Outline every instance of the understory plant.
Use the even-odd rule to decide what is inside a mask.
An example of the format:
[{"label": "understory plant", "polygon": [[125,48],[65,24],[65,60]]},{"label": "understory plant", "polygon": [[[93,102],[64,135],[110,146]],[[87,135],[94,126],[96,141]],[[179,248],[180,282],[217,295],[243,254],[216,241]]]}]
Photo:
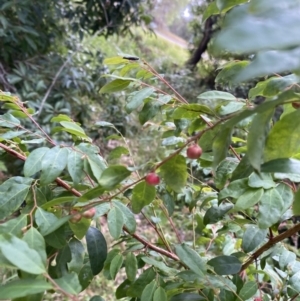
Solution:
[{"label": "understory plant", "polygon": [[[229,51],[244,53],[259,53],[250,61],[233,61],[226,64],[217,75],[229,84],[258,76],[262,79],[249,91],[247,99],[240,99],[227,92],[213,90],[202,93],[196,99],[187,100],[144,60],[134,56],[112,57],[103,61],[110,69],[108,80],[98,93],[123,93],[128,97],[124,108],[127,114],[136,114],[146,136],[154,137],[149,146],[153,154],[153,160],[136,164],[135,152],[114,125],[104,120],[95,121],[93,128],[108,127],[116,131],[106,139],[124,141],[104,156],[80,124],[67,115],[60,114],[52,118],[52,132],[48,133],[36,122],[34,110],[15,95],[5,92],[0,93],[2,108],[7,111],[0,117],[0,149],[23,167],[20,174],[9,178],[0,185],[0,266],[11,276],[0,287],[0,300],[42,300],[45,292],[58,293],[70,300],[79,300],[78,294],[88,288],[94,277],[100,273],[109,280],[119,282],[114,299],[150,301],[177,301],[300,300],[300,267],[297,236],[300,226],[295,216],[300,213],[300,193],[296,190],[300,179],[299,79],[298,74],[300,66],[297,55],[300,42],[293,34],[274,38],[272,31],[293,32],[299,23],[299,3],[295,0],[277,3],[267,0],[247,1],[216,1],[209,6],[206,16],[231,10],[226,17],[221,33],[215,38],[213,46],[216,52]],[[59,140],[62,132],[71,138],[67,142]],[[104,300],[98,291],[90,300]],[[124,156],[129,156],[130,164],[122,164]],[[257,96],[264,98],[259,105],[255,105]]]}]

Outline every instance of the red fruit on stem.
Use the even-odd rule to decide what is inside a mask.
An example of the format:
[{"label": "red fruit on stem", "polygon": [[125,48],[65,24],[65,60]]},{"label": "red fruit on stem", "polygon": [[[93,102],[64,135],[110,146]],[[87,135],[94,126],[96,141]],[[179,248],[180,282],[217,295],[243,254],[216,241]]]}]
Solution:
[{"label": "red fruit on stem", "polygon": [[146,183],[153,186],[158,185],[160,183],[160,179],[158,175],[156,173],[152,172],[153,173],[149,173],[145,178]]},{"label": "red fruit on stem", "polygon": [[83,212],[82,215],[84,218],[88,218],[89,219],[93,218],[96,212],[96,209],[93,207]]},{"label": "red fruit on stem", "polygon": [[81,220],[82,216],[77,210],[71,210],[70,215],[72,215],[72,216],[69,221],[72,223],[77,223]]},{"label": "red fruit on stem", "polygon": [[187,150],[187,157],[191,159],[198,159],[202,154],[202,149],[199,145],[195,144],[194,144],[190,146],[189,146]]}]

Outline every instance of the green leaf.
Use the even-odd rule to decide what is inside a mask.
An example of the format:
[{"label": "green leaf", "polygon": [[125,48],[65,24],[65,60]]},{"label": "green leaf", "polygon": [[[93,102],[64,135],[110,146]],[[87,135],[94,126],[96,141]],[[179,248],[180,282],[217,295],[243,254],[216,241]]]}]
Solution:
[{"label": "green leaf", "polygon": [[213,164],[214,168],[218,168],[217,167],[221,161],[223,161],[226,157],[228,150],[229,145],[230,147],[232,128],[230,127],[223,127],[225,128],[221,129],[214,140],[213,145],[213,153],[214,157]]},{"label": "green leaf", "polygon": [[78,275],[74,273],[68,273],[70,274],[66,274],[62,277],[58,279],[54,279],[54,280],[59,287],[70,294],[76,295],[77,294],[81,291],[81,286],[79,282]]},{"label": "green leaf", "polygon": [[145,181],[143,181],[139,183],[133,188],[131,201],[132,209],[133,213],[139,213],[143,208],[144,207],[148,205],[154,200],[156,193],[155,187],[153,186],[148,185]]},{"label": "green leaf", "polygon": [[212,115],[213,113],[209,107],[196,103],[192,103],[194,104],[184,104],[176,108],[171,116],[174,119],[180,119],[184,118],[191,119],[197,117],[202,114],[207,114]]},{"label": "green leaf", "polygon": [[262,172],[266,172],[277,173],[275,172],[281,173],[285,173],[300,174],[300,160],[294,159],[282,158],[284,159],[276,159],[269,161],[265,163],[261,166],[261,170]]},{"label": "green leaf", "polygon": [[131,80],[127,80],[117,79],[111,82],[106,84],[101,88],[99,92],[102,93],[109,93],[121,91],[128,87],[128,86],[131,82]]},{"label": "green leaf", "polygon": [[220,12],[224,12],[227,11],[233,7],[243,3],[248,2],[247,0],[216,0],[216,4]]},{"label": "green leaf", "polygon": [[104,266],[104,263],[106,259],[107,255],[107,245],[105,239],[103,235],[98,229],[91,227],[87,230],[86,236],[87,248],[91,267],[93,274],[94,275],[98,275],[96,274],[100,273]]},{"label": "green leaf", "polygon": [[117,254],[113,259],[111,262],[110,267],[110,274],[112,279],[114,280],[117,274],[122,266],[123,262],[123,256],[121,254]]},{"label": "green leaf", "polygon": [[98,296],[94,296],[88,301],[105,301],[102,297]]},{"label": "green leaf", "polygon": [[86,202],[97,198],[103,194],[106,190],[106,189],[99,185],[94,188],[91,189],[85,193],[80,197],[78,198],[78,202]]},{"label": "green leaf", "polygon": [[99,180],[99,184],[105,188],[107,189],[111,189],[128,177],[131,173],[127,168],[121,165],[111,165],[111,166],[104,170]]},{"label": "green leaf", "polygon": [[[295,38],[300,19],[298,14],[299,4],[297,1],[292,1],[289,6],[279,2],[267,1],[265,0],[260,2],[256,1],[236,7],[227,15],[224,24],[222,31],[216,38],[216,48],[226,48],[227,50],[242,53],[252,53],[266,49],[282,49],[286,47],[291,48],[300,44],[300,37]],[[239,40],[239,43],[235,43],[236,36]],[[286,16],[290,16],[287,21]],[[259,21],[264,20],[263,24]]]},{"label": "green leaf", "polygon": [[270,133],[267,139],[266,144],[264,155],[265,161],[269,161],[274,159],[283,158],[288,158],[293,156],[300,152],[300,124],[298,121],[300,117],[300,109],[286,115],[275,124]]},{"label": "green leaf", "polygon": [[122,232],[122,229],[124,224],[124,220],[122,212],[119,208],[120,207],[113,207],[109,212],[107,216],[107,218],[108,228],[110,233],[114,239],[118,239],[120,236]]},{"label": "green leaf", "polygon": [[115,148],[109,153],[108,159],[111,160],[120,158],[123,155],[128,155],[129,153],[128,149],[122,146],[119,146]]},{"label": "green leaf", "polygon": [[6,114],[0,116],[0,127],[13,128],[14,128],[20,125],[20,121],[12,115],[8,113],[4,113]]},{"label": "green leaf", "polygon": [[38,207],[35,213],[35,220],[39,228],[39,230],[43,236],[45,236],[53,232],[59,228],[64,224],[70,219],[70,216],[65,216],[59,219],[53,213],[49,212],[46,211],[39,207]]},{"label": "green leaf", "polygon": [[300,271],[296,273],[289,279],[289,281],[288,282],[293,289],[297,292],[300,293]]},{"label": "green leaf", "polygon": [[21,237],[23,233],[22,230],[23,228],[27,226],[27,215],[25,214],[21,214],[21,215],[15,218],[9,220],[0,224],[0,233],[8,233],[18,237]]},{"label": "green leaf", "polygon": [[233,206],[234,205],[226,203],[228,204],[220,204],[219,206],[215,205],[214,205],[207,210],[204,216],[204,217],[203,221],[204,225],[211,224],[213,224],[221,220],[226,213],[230,210],[231,210]]},{"label": "green leaf", "polygon": [[163,287],[158,287],[155,291],[153,297],[153,301],[166,301],[168,300],[166,292]]},{"label": "green leaf", "polygon": [[117,56],[115,57],[111,57],[104,59],[103,64],[110,65],[121,64],[128,63],[128,60],[124,59],[123,57]]},{"label": "green leaf", "polygon": [[9,131],[1,135],[0,136],[0,140],[10,140],[16,137],[23,135],[25,133],[27,133],[27,131]]},{"label": "green leaf", "polygon": [[74,234],[78,239],[82,239],[86,234],[90,226],[91,222],[91,220],[90,219],[82,218],[81,219],[79,222],[75,223],[69,222],[69,226]]},{"label": "green leaf", "polygon": [[236,97],[233,95],[227,92],[217,91],[207,91],[209,92],[205,92],[199,95],[197,98],[201,100],[221,100],[236,101]]},{"label": "green leaf", "polygon": [[154,279],[153,281],[146,285],[142,293],[141,297],[141,301],[151,301],[153,300],[153,296],[155,291],[157,287],[156,282]]},{"label": "green leaf", "polygon": [[31,280],[33,279],[19,279],[21,280],[10,281],[4,285],[0,286],[0,295],[2,300],[19,298],[39,293],[43,293],[47,290],[49,290],[53,289],[52,285],[44,280],[37,279]]},{"label": "green leaf", "polygon": [[61,148],[60,146],[56,146],[47,151],[42,158],[42,170],[40,180],[41,185],[46,185],[51,183],[52,182],[59,176],[66,166],[67,162],[68,154],[69,153],[67,148]]},{"label": "green leaf", "polygon": [[266,191],[265,192],[260,200],[259,213],[257,218],[258,220],[258,225],[261,229],[265,229],[270,227],[279,221],[283,213],[284,208],[285,208],[283,199],[276,189],[270,189]]},{"label": "green leaf", "polygon": [[46,246],[44,238],[36,228],[31,227],[25,234],[23,238],[23,242],[24,241],[28,244],[29,248],[33,249],[38,252],[39,255],[44,265],[46,266],[47,262]]},{"label": "green leaf", "polygon": [[169,300],[172,301],[197,301],[208,300],[204,297],[199,295],[200,294],[188,293],[181,293],[179,294],[174,296]]},{"label": "green leaf", "polygon": [[232,198],[236,199],[241,195],[243,194],[249,189],[248,184],[248,178],[244,178],[246,179],[242,179],[236,180],[230,183],[227,187],[220,191],[220,192],[217,199],[222,200],[228,197],[232,197]]},{"label": "green leaf", "polygon": [[247,150],[248,160],[255,170],[260,171],[260,166],[262,162],[264,148],[267,134],[268,134],[270,125],[270,121],[274,113],[274,109],[270,109],[264,112],[256,114],[252,121],[250,130],[248,135],[247,144]]},{"label": "green leaf", "polygon": [[259,229],[257,226],[253,225],[249,225],[244,233],[242,241],[242,249],[247,253],[251,252],[252,251],[262,243],[266,237],[267,233],[268,233],[267,229]]},{"label": "green leaf", "polygon": [[228,275],[237,274],[241,269],[242,265],[238,259],[234,256],[227,256],[221,255],[223,256],[218,256],[212,259],[207,262],[210,266],[214,267],[214,271],[219,275]]},{"label": "green leaf", "polygon": [[80,152],[75,149],[70,149],[68,157],[67,166],[68,171],[72,179],[75,186],[79,184],[82,179],[84,174],[83,171],[84,164],[83,161],[83,156]]},{"label": "green leaf", "polygon": [[142,125],[143,125],[149,120],[156,116],[159,112],[160,107],[159,106],[157,103],[150,100],[148,102],[147,100],[142,109],[139,113],[139,120]]},{"label": "green leaf", "polygon": [[146,285],[150,283],[156,277],[156,273],[154,272],[152,267],[150,267],[142,273],[136,281],[128,288],[127,292],[127,296],[133,297],[137,297],[141,298],[142,293]]},{"label": "green leaf", "polygon": [[262,189],[252,189],[250,188],[245,192],[237,199],[234,209],[238,211],[240,210],[244,210],[252,207],[259,202],[264,192],[264,190]]},{"label": "green leaf", "polygon": [[45,266],[39,254],[36,250],[30,248],[28,244],[24,241],[20,239],[9,234],[0,234],[0,250],[4,257],[14,265],[23,271],[27,272],[31,274],[42,274],[46,272]]},{"label": "green leaf", "polygon": [[276,186],[276,184],[273,180],[271,175],[267,173],[260,173],[260,174],[253,172],[249,178],[248,183],[249,187],[256,188],[261,188],[268,189],[272,188]]},{"label": "green leaf", "polygon": [[178,273],[178,270],[170,268],[164,263],[160,261],[158,261],[150,257],[143,257],[141,258],[145,263],[157,268],[163,272],[168,275],[174,275]]},{"label": "green leaf", "polygon": [[122,203],[116,200],[111,201],[113,202],[114,206],[118,207],[122,212],[124,221],[124,225],[130,233],[134,233],[136,229],[136,221],[134,215],[127,206],[126,206]]},{"label": "green leaf", "polygon": [[83,264],[85,255],[85,249],[83,245],[80,241],[73,237],[69,242],[68,244],[70,249],[71,255],[71,261],[66,265],[68,265],[68,269],[70,272],[74,272],[78,274],[79,274],[81,269],[82,269]]},{"label": "green leaf", "polygon": [[279,259],[279,265],[282,270],[283,270],[296,260],[296,254],[293,252],[289,251],[285,249],[282,250],[284,251],[280,254]]},{"label": "green leaf", "polygon": [[67,202],[73,202],[77,200],[78,200],[78,198],[73,196],[64,196],[66,197],[61,197],[53,199],[52,200],[48,202],[43,204],[41,207],[43,209],[47,209],[54,206],[66,203]]},{"label": "green leaf", "polygon": [[227,84],[232,85],[236,80],[236,76],[249,65],[249,61],[232,61],[223,66],[222,69],[217,76],[215,80],[216,83],[221,84]]},{"label": "green leaf", "polygon": [[214,15],[219,14],[219,10],[216,4],[216,2],[211,2],[213,3],[209,3],[204,12],[202,18],[203,18],[203,22],[207,20],[210,16]]},{"label": "green leaf", "polygon": [[204,261],[196,251],[188,247],[188,246],[184,244],[178,245],[179,244],[175,245],[175,251],[178,256],[183,263],[194,272],[201,277],[203,277],[206,272],[205,262]]},{"label": "green leaf", "polygon": [[19,209],[19,208],[26,198],[31,184],[33,179],[29,178],[17,177],[12,177],[0,185],[0,220],[5,218],[14,212]]},{"label": "green leaf", "polygon": [[59,115],[52,118],[51,118],[50,122],[57,122],[66,121],[70,122],[73,120],[68,116],[63,114],[59,114]]},{"label": "green leaf", "polygon": [[142,105],[145,99],[152,95],[155,90],[155,89],[151,87],[148,87],[134,93],[130,100],[126,105],[125,107],[126,111],[128,114],[135,110],[140,106]]},{"label": "green leaf", "polygon": [[125,269],[127,277],[131,282],[135,281],[136,276],[137,272],[137,260],[135,254],[131,252],[130,252],[126,254]]},{"label": "green leaf", "polygon": [[176,192],[181,192],[182,188],[184,188],[185,187],[188,175],[187,170],[186,162],[185,158],[181,155],[176,155],[161,166],[160,171],[160,172],[166,183],[169,186]]},{"label": "green leaf", "polygon": [[62,121],[59,123],[63,126],[63,130],[74,135],[78,137],[86,138],[90,140],[91,139],[86,135],[84,131],[77,123],[69,121]]},{"label": "green leaf", "polygon": [[300,213],[300,190],[299,188],[295,194],[294,198],[293,207],[292,207],[294,215],[299,215]]},{"label": "green leaf", "polygon": [[247,177],[254,171],[248,159],[247,153],[242,159],[236,168],[233,172],[231,177],[231,181],[233,181]]}]

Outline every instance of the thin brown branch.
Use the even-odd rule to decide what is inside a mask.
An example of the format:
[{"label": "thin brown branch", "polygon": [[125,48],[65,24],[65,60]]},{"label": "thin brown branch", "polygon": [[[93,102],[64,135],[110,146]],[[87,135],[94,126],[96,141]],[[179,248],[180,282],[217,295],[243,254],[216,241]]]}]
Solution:
[{"label": "thin brown branch", "polygon": [[250,257],[242,266],[241,271],[242,271],[248,268],[249,265],[254,261],[261,255],[266,251],[272,247],[279,242],[280,242],[287,238],[292,236],[296,233],[300,231],[300,223],[299,223],[294,226],[281,234],[278,235],[269,240],[269,241],[253,253]]}]

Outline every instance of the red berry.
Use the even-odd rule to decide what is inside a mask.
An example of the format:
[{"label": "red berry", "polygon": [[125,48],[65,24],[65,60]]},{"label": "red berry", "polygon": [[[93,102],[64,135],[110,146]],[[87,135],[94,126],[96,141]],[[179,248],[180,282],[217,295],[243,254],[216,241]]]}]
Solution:
[{"label": "red berry", "polygon": [[96,209],[93,207],[83,212],[82,215],[84,218],[88,218],[89,219],[93,218],[96,212]]},{"label": "red berry", "polygon": [[194,144],[190,146],[189,146],[187,150],[187,157],[191,159],[198,159],[202,154],[202,149],[199,145],[195,144]]},{"label": "red berry", "polygon": [[153,186],[158,185],[160,183],[160,179],[158,175],[156,173],[152,172],[153,173],[149,173],[145,178],[146,183]]},{"label": "red berry", "polygon": [[72,223],[77,223],[81,220],[82,216],[77,210],[71,210],[70,215],[72,215],[72,216],[69,221]]}]

